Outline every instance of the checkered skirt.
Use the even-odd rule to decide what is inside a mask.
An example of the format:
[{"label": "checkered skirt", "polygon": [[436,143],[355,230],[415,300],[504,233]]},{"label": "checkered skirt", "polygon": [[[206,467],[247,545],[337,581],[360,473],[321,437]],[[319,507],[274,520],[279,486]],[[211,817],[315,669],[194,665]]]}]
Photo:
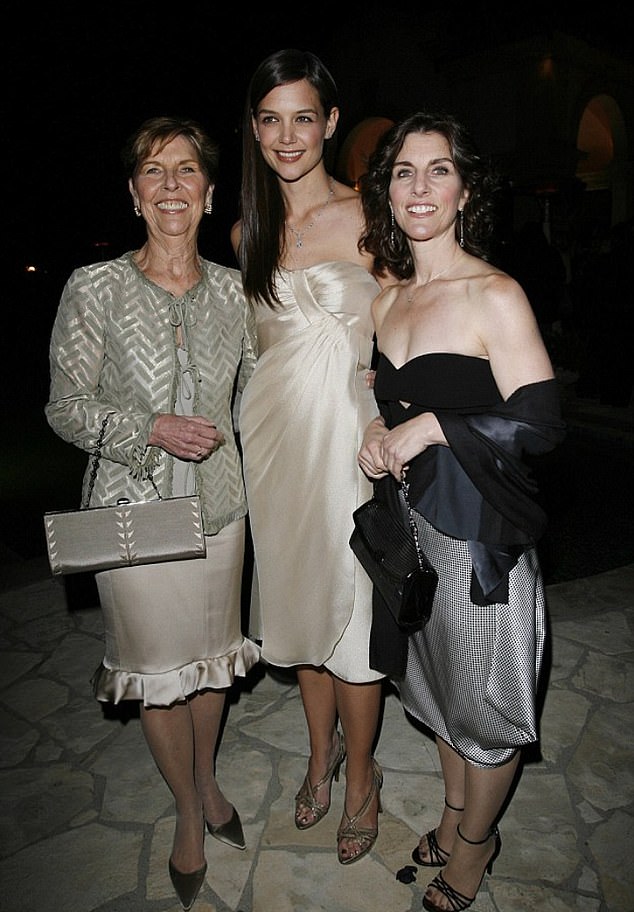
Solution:
[{"label": "checkered skirt", "polygon": [[475,605],[469,598],[472,565],[467,543],[442,534],[416,512],[422,548],[438,572],[439,580],[431,618],[424,629],[409,638],[407,666],[405,678],[397,683],[404,709],[447,742],[468,761],[482,767],[497,766],[508,761],[517,748],[537,740],[536,691],[544,649],[546,626],[544,587],[535,549],[525,551],[509,575],[509,604]]}]

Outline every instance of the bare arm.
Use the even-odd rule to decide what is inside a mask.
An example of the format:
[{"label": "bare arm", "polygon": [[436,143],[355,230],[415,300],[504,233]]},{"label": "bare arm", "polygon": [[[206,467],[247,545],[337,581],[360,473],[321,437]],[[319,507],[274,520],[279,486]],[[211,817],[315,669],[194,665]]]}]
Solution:
[{"label": "bare arm", "polygon": [[[496,272],[475,286],[476,292],[473,299],[473,309],[477,315],[473,324],[477,337],[471,350],[479,350],[489,358],[495,381],[504,399],[508,399],[518,388],[533,383],[554,378],[553,370],[530,304],[520,285],[507,275]],[[359,455],[359,463],[368,477],[377,478],[389,472],[399,479],[413,457],[433,445],[449,445],[434,413],[426,412],[387,431],[383,427],[380,434],[374,429],[364,442]],[[393,301],[393,293],[386,289],[373,302],[373,318],[378,332]]]},{"label": "bare arm", "polygon": [[554,372],[530,304],[520,285],[510,277],[502,274],[493,276],[488,279],[483,293],[477,329],[484,349],[489,359],[493,376],[505,401],[519,388],[528,384],[554,378]]}]

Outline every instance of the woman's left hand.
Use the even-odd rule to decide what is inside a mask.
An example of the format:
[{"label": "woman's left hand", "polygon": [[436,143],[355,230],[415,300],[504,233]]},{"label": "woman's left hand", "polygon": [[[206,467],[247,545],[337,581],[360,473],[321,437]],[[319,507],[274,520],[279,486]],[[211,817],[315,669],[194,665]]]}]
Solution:
[{"label": "woman's left hand", "polygon": [[430,412],[425,412],[394,427],[383,435],[381,443],[381,458],[385,467],[397,480],[401,481],[402,473],[408,469],[410,461],[429,447],[436,444],[448,445],[436,416]]},{"label": "woman's left hand", "polygon": [[158,446],[177,458],[199,462],[207,458],[225,442],[224,434],[220,431],[212,421],[202,416],[193,416],[189,417],[170,414],[160,414],[155,421],[148,443],[154,446]]}]

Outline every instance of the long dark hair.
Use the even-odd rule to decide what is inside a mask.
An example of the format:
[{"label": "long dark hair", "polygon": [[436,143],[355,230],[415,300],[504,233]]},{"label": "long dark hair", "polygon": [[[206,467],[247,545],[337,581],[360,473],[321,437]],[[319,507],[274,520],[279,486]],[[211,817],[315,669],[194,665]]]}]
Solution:
[{"label": "long dark hair", "polygon": [[[387,270],[402,279],[410,278],[414,272],[414,263],[406,237],[397,224],[393,223],[389,203],[389,190],[393,166],[408,135],[414,133],[439,133],[447,139],[455,167],[469,195],[463,211],[463,246],[467,252],[486,260],[489,256],[489,247],[496,216],[495,195],[500,186],[498,175],[483,160],[467,128],[451,115],[419,112],[393,126],[383,135],[370,159],[368,172],[361,178],[361,189],[366,229],[360,241],[360,248],[374,255],[376,270],[384,275]],[[459,218],[456,222],[456,239],[460,237]]]},{"label": "long dark hair", "polygon": [[273,284],[283,250],[285,214],[284,202],[275,174],[264,160],[253,134],[252,120],[263,98],[276,87],[306,79],[317,92],[326,118],[338,104],[336,84],[329,71],[318,57],[310,52],[293,49],[285,49],[272,54],[259,65],[249,83],[243,119],[243,131],[242,178],[240,204],[241,208],[241,239],[239,258],[245,293],[250,300],[259,300],[271,307],[280,304]]}]

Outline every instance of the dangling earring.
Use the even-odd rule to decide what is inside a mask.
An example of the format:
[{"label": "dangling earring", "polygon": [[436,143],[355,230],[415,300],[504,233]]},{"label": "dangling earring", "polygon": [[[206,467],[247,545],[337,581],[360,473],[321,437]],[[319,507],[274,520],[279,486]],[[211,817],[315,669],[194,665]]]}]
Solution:
[{"label": "dangling earring", "polygon": [[256,132],[255,131],[254,136],[256,142],[260,142],[260,137],[258,132]]},{"label": "dangling earring", "polygon": [[392,246],[394,247],[396,242],[395,227],[395,218],[393,208],[391,202],[389,202],[389,206],[391,215],[391,224],[390,241]]},{"label": "dangling earring", "polygon": [[465,245],[464,232],[464,209],[458,210],[459,226],[459,244],[462,249]]},{"label": "dangling earring", "polygon": [[134,213],[136,217],[141,217],[141,210],[138,205],[135,204],[134,207]]},{"label": "dangling earring", "polygon": [[205,205],[204,209],[204,213],[208,215],[212,214],[213,209],[212,202],[210,199]]}]

